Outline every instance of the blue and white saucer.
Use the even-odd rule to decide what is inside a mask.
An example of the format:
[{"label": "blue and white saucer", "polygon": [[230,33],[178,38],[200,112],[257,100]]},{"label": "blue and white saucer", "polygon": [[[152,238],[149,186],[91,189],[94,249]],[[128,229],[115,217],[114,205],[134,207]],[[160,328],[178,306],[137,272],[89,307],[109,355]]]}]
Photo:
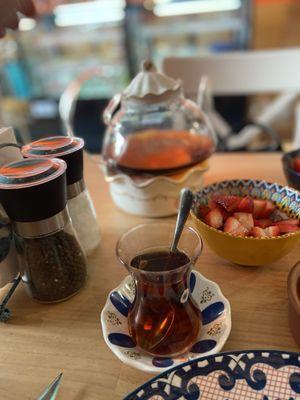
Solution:
[{"label": "blue and white saucer", "polygon": [[121,361],[130,366],[138,369],[144,371],[157,374],[181,363],[186,362],[200,356],[206,356],[220,352],[224,345],[231,331],[231,311],[229,301],[225,298],[217,284],[207,279],[197,271],[192,271],[190,278],[190,288],[194,299],[201,310],[203,319],[203,326],[196,342],[193,346],[189,353],[173,358],[168,358],[154,357],[147,354],[138,349],[128,330],[127,318],[130,307],[134,299],[134,284],[131,276],[127,276],[117,288],[110,292],[101,314],[101,321],[103,334],[106,344]]},{"label": "blue and white saucer", "polygon": [[165,399],[180,400],[277,400],[300,400],[300,354],[277,351],[240,351],[209,356],[188,362],[167,371],[146,383],[127,396],[124,400],[161,400]]}]

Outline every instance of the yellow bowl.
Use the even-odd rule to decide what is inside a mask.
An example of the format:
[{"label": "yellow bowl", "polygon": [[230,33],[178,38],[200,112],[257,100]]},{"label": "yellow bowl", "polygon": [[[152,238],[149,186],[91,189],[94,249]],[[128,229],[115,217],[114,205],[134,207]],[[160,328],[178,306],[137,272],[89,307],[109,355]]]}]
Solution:
[{"label": "yellow bowl", "polygon": [[191,214],[197,231],[212,250],[221,257],[234,263],[242,265],[255,266],[260,266],[272,263],[278,260],[290,252],[300,241],[300,231],[295,232],[272,238],[237,237],[219,230],[213,228],[206,224],[197,217],[196,210],[199,205],[207,205],[209,200],[212,195],[236,195],[243,196],[248,195],[255,198],[271,200],[275,203],[277,207],[286,213],[291,217],[300,219],[300,193],[296,190],[273,183],[269,183],[264,181],[244,180],[232,180],[217,183],[206,187],[197,193],[194,206]]}]

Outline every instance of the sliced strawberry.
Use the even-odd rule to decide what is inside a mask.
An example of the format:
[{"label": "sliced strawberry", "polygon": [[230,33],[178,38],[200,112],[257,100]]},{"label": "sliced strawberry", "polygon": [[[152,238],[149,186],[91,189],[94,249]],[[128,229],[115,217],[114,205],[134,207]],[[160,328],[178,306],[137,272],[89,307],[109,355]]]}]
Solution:
[{"label": "sliced strawberry", "polygon": [[261,228],[256,226],[255,227],[254,226],[252,230],[252,234],[254,237],[261,238],[266,238],[267,236],[266,232]]},{"label": "sliced strawberry", "polygon": [[226,221],[224,227],[224,232],[230,233],[231,234],[235,236],[246,236],[248,232],[248,229],[243,226],[237,219],[233,217],[229,217]]},{"label": "sliced strawberry", "polygon": [[260,215],[263,218],[267,218],[272,214],[276,207],[274,203],[272,201],[268,200],[266,200],[265,203],[265,207],[263,211]]},{"label": "sliced strawberry", "polygon": [[199,206],[198,209],[198,216],[202,219],[209,213],[210,209],[208,206]]},{"label": "sliced strawberry", "polygon": [[300,230],[300,228],[299,226],[283,224],[277,224],[276,226],[279,230],[281,234],[287,234],[285,233],[295,232],[299,230]]},{"label": "sliced strawberry", "polygon": [[215,200],[215,197],[213,197],[209,200],[208,205],[208,206],[211,210],[217,207],[218,207],[218,206]]},{"label": "sliced strawberry", "polygon": [[270,219],[260,219],[256,220],[256,218],[254,221],[254,225],[264,229],[265,228],[266,228],[272,225],[273,221]]},{"label": "sliced strawberry", "polygon": [[253,211],[253,200],[251,197],[245,196],[247,197],[242,198],[240,202],[237,207],[236,211],[241,212],[248,213],[252,213]]},{"label": "sliced strawberry", "polygon": [[211,226],[212,227],[218,229],[222,227],[223,223],[223,218],[222,214],[218,208],[214,208],[213,210],[209,211],[207,215],[204,218],[204,222]]},{"label": "sliced strawberry", "polygon": [[264,230],[266,233],[268,237],[274,237],[279,236],[280,232],[279,228],[276,226],[271,226],[264,229]]},{"label": "sliced strawberry", "polygon": [[240,213],[234,213],[233,216],[250,232],[254,225],[254,222],[253,217],[251,213],[244,213],[238,212]]},{"label": "sliced strawberry", "polygon": [[239,196],[231,195],[224,195],[216,198],[215,200],[218,205],[223,207],[226,211],[230,213],[235,211],[240,202],[240,198],[241,199]]},{"label": "sliced strawberry", "polygon": [[218,208],[221,213],[223,217],[224,222],[230,215],[231,217],[231,214],[227,212],[224,208],[220,206],[216,206],[216,208]]},{"label": "sliced strawberry", "polygon": [[270,238],[278,236],[280,232],[278,227],[276,226],[271,226],[264,229],[263,229],[259,227],[255,227],[252,229],[252,233],[254,237],[261,238]]},{"label": "sliced strawberry", "polygon": [[278,226],[291,225],[295,226],[299,226],[300,220],[296,219],[288,219],[284,220],[276,222],[277,227]]},{"label": "sliced strawberry", "polygon": [[266,206],[266,202],[265,200],[255,199],[253,201],[253,215],[255,219],[263,218],[264,212]]},{"label": "sliced strawberry", "polygon": [[300,157],[298,157],[294,159],[293,166],[295,170],[295,171],[300,173]]}]

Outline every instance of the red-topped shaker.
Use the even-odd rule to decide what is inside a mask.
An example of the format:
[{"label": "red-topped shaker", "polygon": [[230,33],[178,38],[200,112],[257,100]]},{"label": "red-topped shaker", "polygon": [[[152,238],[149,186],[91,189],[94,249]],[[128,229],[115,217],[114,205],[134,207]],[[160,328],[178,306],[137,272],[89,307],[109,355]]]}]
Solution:
[{"label": "red-topped shaker", "polygon": [[26,159],[5,165],[0,168],[0,200],[7,214],[13,222],[17,251],[20,258],[22,279],[26,285],[31,296],[40,302],[59,302],[72,296],[80,290],[86,281],[86,263],[83,251],[80,246],[67,209],[66,182],[66,164],[63,160],[57,159],[35,158],[37,159]]}]

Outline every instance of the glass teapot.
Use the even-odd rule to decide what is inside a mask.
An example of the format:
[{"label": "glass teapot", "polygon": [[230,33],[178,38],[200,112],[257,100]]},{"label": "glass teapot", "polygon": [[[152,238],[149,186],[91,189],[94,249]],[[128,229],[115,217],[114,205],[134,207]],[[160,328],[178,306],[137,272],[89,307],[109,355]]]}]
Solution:
[{"label": "glass teapot", "polygon": [[104,139],[102,154],[107,167],[111,169],[123,170],[124,172],[160,174],[175,169],[187,167],[202,162],[214,152],[216,144],[215,136],[207,117],[201,109],[193,102],[185,98],[183,94],[182,83],[158,72],[151,61],[144,61],[141,72],[137,75],[123,93],[115,96],[109,104],[104,113],[104,120],[108,127]]}]

